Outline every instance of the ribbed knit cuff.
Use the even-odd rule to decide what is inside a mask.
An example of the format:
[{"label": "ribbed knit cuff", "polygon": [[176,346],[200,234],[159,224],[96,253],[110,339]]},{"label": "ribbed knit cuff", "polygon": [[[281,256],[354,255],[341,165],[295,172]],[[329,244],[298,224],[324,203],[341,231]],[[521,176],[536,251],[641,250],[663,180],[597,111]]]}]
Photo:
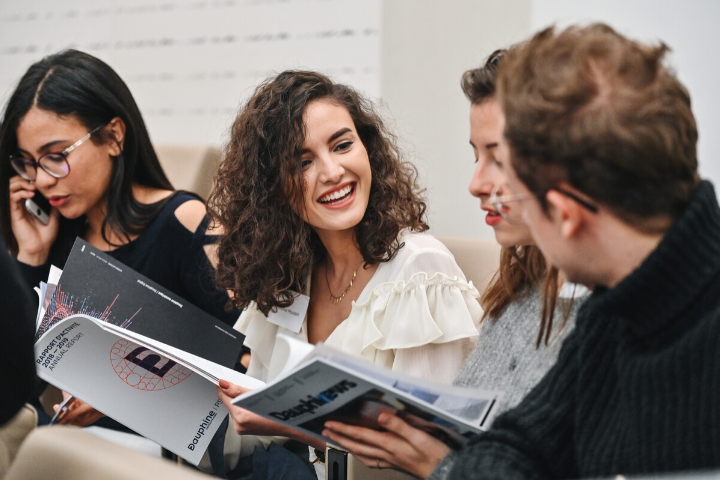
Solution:
[{"label": "ribbed knit cuff", "polygon": [[455,451],[451,451],[448,455],[446,455],[436,467],[430,475],[427,480],[448,480],[450,471],[451,470],[457,456]]}]

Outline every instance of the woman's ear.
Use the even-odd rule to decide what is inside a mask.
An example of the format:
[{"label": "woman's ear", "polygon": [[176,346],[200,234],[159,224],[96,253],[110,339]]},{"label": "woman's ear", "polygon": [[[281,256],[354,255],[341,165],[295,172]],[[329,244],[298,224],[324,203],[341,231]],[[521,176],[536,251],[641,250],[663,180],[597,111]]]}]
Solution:
[{"label": "woman's ear", "polygon": [[123,149],[126,127],[124,121],[119,117],[115,117],[109,122],[105,128],[108,132],[110,139],[110,143],[108,144],[110,156],[117,157],[122,153]]}]

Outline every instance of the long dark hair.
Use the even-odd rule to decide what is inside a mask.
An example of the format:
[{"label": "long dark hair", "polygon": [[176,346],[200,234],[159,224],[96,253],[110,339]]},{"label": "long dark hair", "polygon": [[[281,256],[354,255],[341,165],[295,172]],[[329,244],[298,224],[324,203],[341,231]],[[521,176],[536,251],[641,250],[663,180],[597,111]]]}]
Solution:
[{"label": "long dark hair", "polygon": [[[125,123],[126,129],[121,155],[114,158],[111,180],[107,194],[107,211],[102,227],[103,238],[108,242],[107,232],[112,231],[120,238],[129,239],[130,235],[139,233],[149,224],[165,203],[145,204],[138,202],[132,194],[132,185],[137,184],[149,187],[172,190],[172,186],[162,169],[152,145],[142,116],[127,86],[112,68],[102,61],[88,54],[74,50],[68,50],[46,57],[31,66],[21,79],[5,107],[0,134],[0,225],[4,239],[12,252],[17,254],[18,246],[11,229],[9,197],[9,178],[15,175],[8,158],[17,152],[17,128],[28,111],[34,107],[63,116],[72,116],[78,119],[89,131],[118,117]],[[51,250],[51,259],[68,252],[76,235],[81,235],[85,227],[84,216],[75,220],[61,218],[59,235]],[[96,145],[117,140],[101,129],[90,138]]]},{"label": "long dark hair", "polygon": [[404,227],[419,233],[428,229],[425,219],[426,206],[421,195],[415,168],[402,157],[395,140],[369,102],[350,87],[335,83],[320,73],[308,71],[286,71],[263,82],[240,111],[232,127],[231,138],[215,178],[215,186],[208,201],[208,210],[211,217],[225,231],[218,244],[218,285],[233,292],[232,303],[241,309],[253,300],[264,314],[276,307],[286,307],[292,303],[290,290],[302,291],[306,284],[306,277],[315,262],[323,258],[326,251],[315,231],[293,210],[292,205],[302,205],[303,188],[300,154],[305,138],[303,115],[309,103],[322,98],[347,109],[369,157],[372,179],[369,202],[363,218],[356,228],[356,239],[366,265],[390,260],[403,245],[398,235]]}]

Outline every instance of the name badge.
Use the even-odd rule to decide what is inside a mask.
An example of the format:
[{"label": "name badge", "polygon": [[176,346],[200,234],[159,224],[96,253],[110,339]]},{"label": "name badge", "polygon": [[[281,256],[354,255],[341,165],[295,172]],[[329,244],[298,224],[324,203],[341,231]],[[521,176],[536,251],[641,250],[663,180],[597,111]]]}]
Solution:
[{"label": "name badge", "polygon": [[309,296],[301,294],[295,298],[293,304],[286,308],[278,307],[276,312],[271,311],[267,317],[268,321],[274,324],[287,329],[295,333],[300,333],[309,303]]}]

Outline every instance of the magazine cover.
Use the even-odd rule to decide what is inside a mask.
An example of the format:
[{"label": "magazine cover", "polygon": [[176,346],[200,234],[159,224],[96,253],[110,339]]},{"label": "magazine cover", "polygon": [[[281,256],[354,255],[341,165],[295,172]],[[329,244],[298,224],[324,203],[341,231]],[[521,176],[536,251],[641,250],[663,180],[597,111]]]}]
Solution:
[{"label": "magazine cover", "polygon": [[220,377],[249,388],[262,387],[263,383],[233,370],[204,360],[188,353],[86,315],[79,314],[70,316],[54,324],[35,345],[36,367],[39,377],[86,402],[94,408],[162,446],[195,465],[199,462],[212,437],[227,414],[227,410],[218,398],[215,387]]},{"label": "magazine cover", "polygon": [[[278,379],[263,388],[245,394],[232,401],[236,405],[328,442],[321,434],[325,422],[332,420],[379,430],[378,415],[384,411],[396,414],[412,425],[434,436],[453,448],[459,448],[468,438],[481,431],[501,392],[470,389],[437,384],[376,367],[365,360],[352,358],[327,346],[322,345],[315,348],[298,367],[280,375]],[[288,342],[288,350],[293,350],[294,339],[279,338],[280,342]]]},{"label": "magazine cover", "polygon": [[60,320],[75,314],[84,314],[159,341],[224,366],[233,368],[240,353],[244,336],[192,304],[169,291],[84,241],[78,238],[75,243],[50,301],[46,307],[37,331],[36,340]]}]

